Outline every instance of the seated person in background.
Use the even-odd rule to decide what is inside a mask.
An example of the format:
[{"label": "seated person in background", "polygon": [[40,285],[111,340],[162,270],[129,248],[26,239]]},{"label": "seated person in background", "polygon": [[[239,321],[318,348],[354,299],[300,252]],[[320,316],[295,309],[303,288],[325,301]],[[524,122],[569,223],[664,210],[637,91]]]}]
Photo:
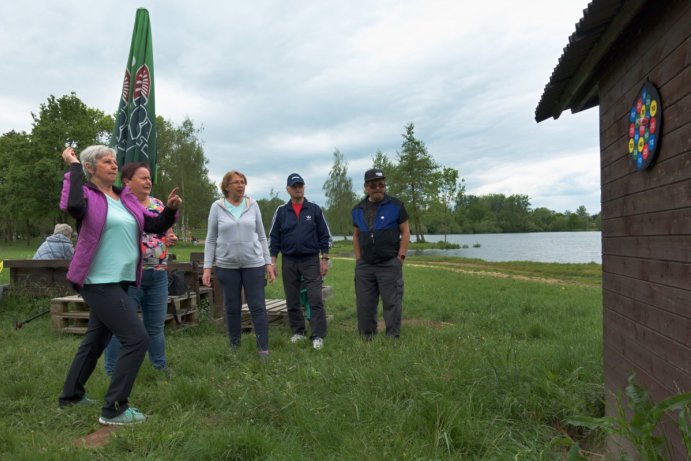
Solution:
[{"label": "seated person in background", "polygon": [[53,235],[48,236],[35,253],[32,259],[37,260],[68,260],[72,259],[74,249],[71,240],[73,230],[68,224],[60,223],[55,226]]}]

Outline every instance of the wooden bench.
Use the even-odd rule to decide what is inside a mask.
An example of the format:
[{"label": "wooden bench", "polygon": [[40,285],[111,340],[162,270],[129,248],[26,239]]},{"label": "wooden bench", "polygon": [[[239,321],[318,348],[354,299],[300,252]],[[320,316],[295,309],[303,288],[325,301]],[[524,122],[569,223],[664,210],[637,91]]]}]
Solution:
[{"label": "wooden bench", "polygon": [[[52,299],[50,305],[52,329],[59,333],[86,334],[89,316],[89,307],[80,295],[71,295]],[[169,296],[167,313],[165,321],[165,329],[174,330],[191,326],[197,324],[197,296],[192,292],[181,296]]]},{"label": "wooden bench", "polygon": [[66,278],[70,260],[4,260],[4,267],[9,269],[10,273],[8,291],[17,294],[27,294],[38,297],[50,297],[68,295],[75,292],[73,288]]},{"label": "wooden bench", "polygon": [[[6,290],[19,294],[28,294],[39,297],[55,297],[72,295],[75,291],[71,284],[66,278],[70,260],[6,260],[3,265],[10,270],[10,283]],[[177,271],[184,272],[187,285],[190,291],[194,292],[197,297],[197,304],[200,304],[201,300],[206,299],[213,305],[213,289],[201,285],[201,272],[200,265],[196,261],[186,262],[171,261],[168,266],[170,271]]]}]

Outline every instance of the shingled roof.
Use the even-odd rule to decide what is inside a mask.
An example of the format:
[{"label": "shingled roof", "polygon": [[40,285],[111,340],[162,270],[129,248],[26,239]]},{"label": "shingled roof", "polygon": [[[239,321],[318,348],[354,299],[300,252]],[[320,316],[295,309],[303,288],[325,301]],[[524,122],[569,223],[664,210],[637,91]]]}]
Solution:
[{"label": "shingled roof", "polygon": [[593,0],[588,5],[581,20],[576,25],[576,30],[571,36],[545,88],[540,101],[535,111],[535,120],[540,122],[550,117],[557,119],[565,109],[569,109],[574,113],[596,106],[599,102],[597,72],[601,67],[609,49],[648,0]]}]

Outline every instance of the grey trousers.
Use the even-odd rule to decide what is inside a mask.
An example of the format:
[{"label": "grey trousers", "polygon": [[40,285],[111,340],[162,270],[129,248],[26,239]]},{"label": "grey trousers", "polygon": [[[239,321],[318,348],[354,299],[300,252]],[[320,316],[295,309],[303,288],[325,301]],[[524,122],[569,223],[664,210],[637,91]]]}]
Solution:
[{"label": "grey trousers", "polygon": [[402,266],[398,258],[393,258],[387,261],[376,264],[368,264],[361,259],[357,261],[355,269],[355,283],[358,329],[362,336],[368,338],[377,334],[377,307],[381,296],[383,308],[383,316],[386,328],[386,336],[399,338],[401,326],[403,291],[404,285],[402,273]]},{"label": "grey trousers", "polygon": [[136,314],[136,308],[122,284],[116,283],[107,284],[87,284],[82,287],[81,294],[91,310],[86,335],[79,347],[68,372],[59,401],[60,407],[76,403],[85,396],[85,385],[95,368],[98,360],[113,335],[121,342],[121,351],[113,372],[101,413],[104,418],[112,418],[122,413],[129,407],[128,398],[148,347],[148,336],[143,324]]},{"label": "grey trousers", "polygon": [[322,294],[322,280],[320,274],[320,264],[319,255],[315,254],[314,256],[302,259],[293,259],[284,255],[282,259],[282,276],[290,327],[293,334],[305,334],[305,320],[300,301],[301,277],[307,290],[307,297],[311,311],[310,321],[311,325],[311,338],[326,338],[327,324]]}]

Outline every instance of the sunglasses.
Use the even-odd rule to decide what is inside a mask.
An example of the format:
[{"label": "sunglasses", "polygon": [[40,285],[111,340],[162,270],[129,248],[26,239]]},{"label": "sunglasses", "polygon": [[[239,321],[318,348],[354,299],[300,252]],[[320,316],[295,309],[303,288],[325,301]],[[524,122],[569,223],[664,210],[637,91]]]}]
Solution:
[{"label": "sunglasses", "polygon": [[375,190],[378,189],[384,189],[386,186],[387,185],[383,182],[380,182],[376,183],[367,183],[366,186],[369,189]]}]

